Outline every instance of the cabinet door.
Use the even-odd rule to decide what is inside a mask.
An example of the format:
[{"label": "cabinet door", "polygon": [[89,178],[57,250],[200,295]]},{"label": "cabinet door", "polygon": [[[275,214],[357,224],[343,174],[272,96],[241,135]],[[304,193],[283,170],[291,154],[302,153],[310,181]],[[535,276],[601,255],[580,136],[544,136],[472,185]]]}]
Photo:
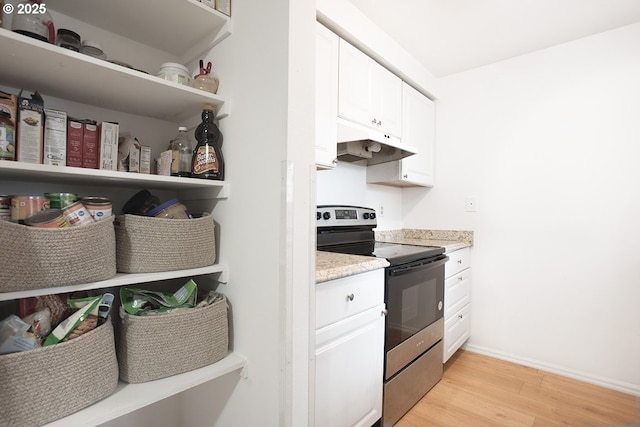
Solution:
[{"label": "cabinet door", "polygon": [[445,280],[445,292],[444,315],[445,321],[449,319],[452,315],[460,310],[464,306],[470,302],[471,273],[471,269],[468,268]]},{"label": "cabinet door", "polygon": [[464,248],[447,253],[449,259],[445,265],[445,278],[448,278],[460,272],[465,269],[469,268],[471,264],[471,252],[469,246]]},{"label": "cabinet door", "polygon": [[371,59],[371,69],[370,73],[371,77],[372,103],[371,109],[373,116],[377,121],[377,128],[387,134],[398,137],[402,137],[402,80],[376,62]]},{"label": "cabinet door", "polygon": [[320,168],[334,168],[337,164],[337,122],[338,110],[337,106],[338,98],[338,68],[339,40],[338,36],[319,23],[316,23],[316,131],[315,147],[316,166]]},{"label": "cabinet door", "polygon": [[316,330],[316,379],[315,402],[315,426],[370,426],[382,416],[384,332],[384,303],[373,308],[322,328]]},{"label": "cabinet door", "polygon": [[461,310],[457,312],[449,319],[445,321],[444,332],[444,336],[443,363],[447,361],[462,345],[470,336],[470,304],[466,304]]},{"label": "cabinet door", "polygon": [[371,73],[373,60],[357,49],[345,41],[340,38],[339,45],[339,86],[338,109],[339,116],[344,118],[369,127],[376,126],[372,122],[374,118],[371,111],[372,99],[372,94]]},{"label": "cabinet door", "polygon": [[435,147],[435,107],[434,102],[403,82],[402,99],[403,104],[402,127],[402,142],[418,149],[417,154],[401,159],[401,179],[408,182],[418,185],[430,187],[434,185]]},{"label": "cabinet door", "polygon": [[431,187],[434,183],[435,153],[435,107],[434,102],[402,81],[402,143],[412,146],[417,149],[417,153],[401,160],[374,165],[367,167],[367,182],[370,183],[402,187],[413,186]]}]

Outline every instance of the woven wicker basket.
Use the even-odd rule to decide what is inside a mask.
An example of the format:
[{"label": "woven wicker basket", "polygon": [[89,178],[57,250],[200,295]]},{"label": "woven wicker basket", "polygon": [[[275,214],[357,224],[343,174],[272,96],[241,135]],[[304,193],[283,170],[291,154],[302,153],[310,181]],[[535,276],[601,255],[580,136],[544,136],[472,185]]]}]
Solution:
[{"label": "woven wicker basket", "polygon": [[204,308],[183,309],[170,313],[148,316],[136,316],[121,312],[122,319],[116,347],[117,351],[121,380],[130,383],[138,383],[150,381],[186,372],[217,362],[228,354],[228,337],[227,300],[223,298]]},{"label": "woven wicker basket", "polygon": [[90,332],[72,340],[49,346],[22,352],[0,355],[0,376],[2,383],[0,390],[0,426],[22,427],[37,426],[62,418],[88,406],[114,393],[118,383],[118,367],[115,351],[113,327],[110,320]]},{"label": "woven wicker basket", "polygon": [[214,228],[214,220],[212,215],[194,219],[168,219],[148,217],[133,215],[122,215],[117,217],[115,224],[116,242],[116,265],[118,271],[128,273],[145,273],[186,269],[208,266],[214,264],[216,259]]},{"label": "woven wicker basket", "polygon": [[92,282],[108,279],[116,275],[115,237],[112,217],[86,225],[63,228],[37,228],[0,220],[0,246],[2,253],[0,260],[0,292],[46,288]]}]

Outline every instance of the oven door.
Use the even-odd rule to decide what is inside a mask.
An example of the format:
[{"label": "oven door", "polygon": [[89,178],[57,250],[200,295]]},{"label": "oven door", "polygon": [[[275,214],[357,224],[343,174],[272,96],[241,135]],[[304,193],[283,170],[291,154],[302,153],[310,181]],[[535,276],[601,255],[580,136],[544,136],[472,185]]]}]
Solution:
[{"label": "oven door", "polygon": [[388,313],[386,317],[385,340],[385,352],[389,351],[443,317],[444,293],[444,265],[449,258],[443,254],[433,258],[425,259],[386,268],[385,299]]}]

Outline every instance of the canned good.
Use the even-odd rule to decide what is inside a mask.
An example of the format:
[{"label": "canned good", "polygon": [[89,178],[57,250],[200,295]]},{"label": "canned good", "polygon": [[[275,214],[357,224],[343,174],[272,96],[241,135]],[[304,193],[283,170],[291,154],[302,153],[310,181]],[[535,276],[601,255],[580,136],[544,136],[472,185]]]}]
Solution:
[{"label": "canned good", "polygon": [[11,221],[20,223],[24,223],[24,219],[32,214],[42,210],[50,208],[50,201],[46,198],[42,196],[16,196],[11,198]]},{"label": "canned good", "polygon": [[91,215],[81,202],[78,201],[64,208],[63,211],[64,215],[70,226],[76,226],[88,224],[94,222],[94,221]]},{"label": "canned good", "polygon": [[112,205],[111,201],[107,198],[103,197],[85,197],[81,199],[82,203],[89,212],[95,221],[110,217],[112,214]]},{"label": "canned good", "polygon": [[10,221],[11,219],[11,196],[5,195],[0,195],[0,222],[1,220]]},{"label": "canned good", "polygon": [[67,206],[77,201],[77,195],[72,193],[44,193],[45,197],[50,200],[50,207],[56,209],[63,209]]},{"label": "canned good", "polygon": [[69,225],[61,209],[45,209],[28,216],[24,221],[25,225],[43,228],[59,228],[68,227]]}]

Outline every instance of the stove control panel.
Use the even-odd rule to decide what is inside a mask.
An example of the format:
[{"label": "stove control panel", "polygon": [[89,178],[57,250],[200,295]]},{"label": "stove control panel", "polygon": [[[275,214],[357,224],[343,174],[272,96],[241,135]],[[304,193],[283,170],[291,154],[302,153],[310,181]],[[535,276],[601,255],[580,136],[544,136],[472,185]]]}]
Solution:
[{"label": "stove control panel", "polygon": [[375,227],[377,225],[375,209],[355,206],[333,205],[319,205],[316,214],[317,227],[352,226],[366,225]]}]

